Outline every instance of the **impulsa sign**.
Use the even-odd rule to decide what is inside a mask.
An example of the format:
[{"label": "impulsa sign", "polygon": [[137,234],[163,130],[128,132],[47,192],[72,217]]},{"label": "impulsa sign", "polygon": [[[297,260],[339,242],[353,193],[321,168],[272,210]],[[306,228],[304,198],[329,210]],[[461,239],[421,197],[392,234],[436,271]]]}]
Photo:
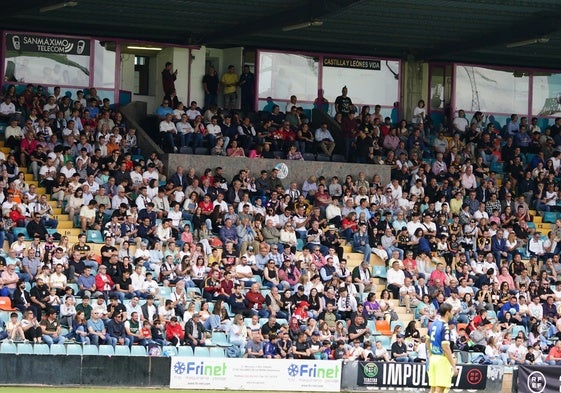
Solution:
[{"label": "impulsa sign", "polygon": [[[394,363],[360,362],[357,378],[357,386],[395,387],[428,388],[428,379],[426,365],[421,363]],[[452,389],[483,390],[486,388],[487,378],[487,367],[478,365],[457,365],[458,375],[452,379]]]}]

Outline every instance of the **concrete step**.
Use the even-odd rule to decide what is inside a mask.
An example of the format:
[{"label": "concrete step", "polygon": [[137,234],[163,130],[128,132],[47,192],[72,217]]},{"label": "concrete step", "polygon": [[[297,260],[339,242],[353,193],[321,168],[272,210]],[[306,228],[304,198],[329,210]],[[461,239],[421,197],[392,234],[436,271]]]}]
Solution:
[{"label": "concrete step", "polygon": [[77,241],[77,239],[78,235],[81,233],[81,229],[79,228],[60,228],[60,227],[56,230],[60,233],[65,236],[75,236]]},{"label": "concrete step", "polygon": [[[72,222],[67,220],[62,220],[64,221],[59,221],[58,227],[56,227],[60,230],[61,229],[73,229],[73,224]],[[56,219],[56,216],[55,217]]]}]

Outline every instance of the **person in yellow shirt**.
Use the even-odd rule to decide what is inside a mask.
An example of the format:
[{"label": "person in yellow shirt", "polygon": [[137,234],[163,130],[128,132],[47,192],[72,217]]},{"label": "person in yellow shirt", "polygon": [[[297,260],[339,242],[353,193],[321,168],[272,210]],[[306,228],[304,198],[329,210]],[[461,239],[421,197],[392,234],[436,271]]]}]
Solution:
[{"label": "person in yellow shirt", "polygon": [[224,108],[230,110],[235,109],[237,101],[237,88],[239,81],[238,75],[236,74],[234,65],[228,65],[228,72],[224,74],[221,79],[221,83],[223,88]]}]

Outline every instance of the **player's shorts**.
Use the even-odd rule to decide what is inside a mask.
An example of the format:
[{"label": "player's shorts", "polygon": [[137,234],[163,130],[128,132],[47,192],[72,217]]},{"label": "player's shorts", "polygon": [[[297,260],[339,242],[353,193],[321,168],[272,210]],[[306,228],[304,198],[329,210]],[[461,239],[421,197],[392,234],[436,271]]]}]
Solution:
[{"label": "player's shorts", "polygon": [[428,376],[429,380],[429,387],[443,387],[447,388],[451,387],[453,373],[451,365],[446,357],[442,355],[430,355],[429,362]]}]

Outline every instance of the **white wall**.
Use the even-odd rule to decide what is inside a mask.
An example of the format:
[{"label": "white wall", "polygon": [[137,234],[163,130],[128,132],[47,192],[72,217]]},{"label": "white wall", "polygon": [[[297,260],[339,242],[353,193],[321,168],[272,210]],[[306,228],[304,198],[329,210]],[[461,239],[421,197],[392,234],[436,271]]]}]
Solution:
[{"label": "white wall", "polygon": [[196,101],[202,105],[204,102],[204,92],[202,84],[202,79],[205,73],[205,61],[207,52],[207,48],[203,46],[198,50],[192,50],[191,70],[190,81],[190,92],[189,101]]},{"label": "white wall", "polygon": [[173,64],[173,68],[178,70],[177,78],[175,84],[177,95],[179,100],[186,103],[188,95],[188,89],[189,59],[189,50],[185,48],[173,48],[173,60],[171,60]]},{"label": "white wall", "polygon": [[120,78],[121,76],[120,86],[121,90],[125,90],[133,92],[134,90],[134,79],[135,67],[134,63],[135,55],[126,53],[121,55],[121,63]]}]

